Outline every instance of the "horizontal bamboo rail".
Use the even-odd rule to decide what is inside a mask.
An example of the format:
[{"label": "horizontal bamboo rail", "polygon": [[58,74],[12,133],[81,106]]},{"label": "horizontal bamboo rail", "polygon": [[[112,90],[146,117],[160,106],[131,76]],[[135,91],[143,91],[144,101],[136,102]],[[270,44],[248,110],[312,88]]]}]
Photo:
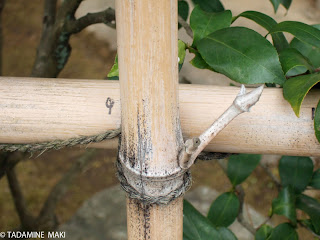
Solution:
[{"label": "horizontal bamboo rail", "polygon": [[[120,127],[120,98],[119,83],[115,81],[92,80],[20,78],[1,77],[0,82],[0,143],[29,143],[97,134],[112,129]],[[229,124],[207,147],[207,151],[243,153],[254,153],[292,155],[320,156],[320,146],[314,135],[312,115],[312,108],[316,107],[320,94],[319,90],[310,91],[302,105],[300,118],[296,117],[287,101],[283,99],[281,89],[266,88],[259,102],[252,108],[251,112],[242,114]],[[196,85],[180,85],[179,89],[180,109],[180,116],[184,137],[197,136],[213,122],[232,102],[239,90],[237,87],[231,87]],[[116,148],[118,142],[115,140],[91,145],[95,147],[108,148]]]}]

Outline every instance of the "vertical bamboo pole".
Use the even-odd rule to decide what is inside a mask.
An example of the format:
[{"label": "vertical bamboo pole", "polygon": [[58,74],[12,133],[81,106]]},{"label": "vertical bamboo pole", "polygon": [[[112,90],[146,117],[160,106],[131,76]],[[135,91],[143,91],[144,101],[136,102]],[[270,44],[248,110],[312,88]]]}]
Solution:
[{"label": "vertical bamboo pole", "polygon": [[[178,67],[177,44],[177,0],[116,0],[116,8],[120,86],[122,117],[122,130],[121,145],[119,155],[120,159],[127,165],[141,174],[141,180],[145,176],[167,176],[179,171],[177,157],[183,143],[178,112]],[[127,210],[128,240],[134,240],[178,240],[182,240],[182,212],[183,206],[181,197],[166,206],[146,205],[132,199],[127,199]],[[143,190],[146,183],[142,180],[140,184]]]}]

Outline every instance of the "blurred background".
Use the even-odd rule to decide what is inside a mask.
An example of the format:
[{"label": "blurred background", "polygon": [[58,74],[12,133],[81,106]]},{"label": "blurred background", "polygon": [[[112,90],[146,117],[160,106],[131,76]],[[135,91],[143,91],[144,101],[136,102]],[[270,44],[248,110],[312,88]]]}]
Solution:
[{"label": "blurred background", "polygon": [[[81,169],[69,188],[58,203],[55,211],[57,220],[67,233],[67,239],[85,239],[106,239],[114,240],[125,239],[125,226],[124,193],[119,190],[114,163],[117,151],[105,150],[97,150],[94,156]],[[41,36],[44,0],[27,1],[23,0],[7,0],[2,15],[3,45],[3,76],[29,77],[36,55],[36,51]],[[73,148],[47,152],[39,156],[37,154],[24,156],[24,160],[17,164],[16,172],[25,200],[28,211],[34,216],[38,215],[51,190],[87,150],[83,147]],[[72,53],[67,64],[58,78],[98,79],[104,80],[112,65],[116,54],[116,31],[103,24],[96,24],[71,37]],[[268,0],[222,0],[226,9],[230,9],[236,15],[246,10],[254,10],[269,14],[278,21],[289,20],[301,21],[310,24],[320,23],[320,9],[316,0],[294,0],[288,14],[282,6],[275,15],[272,6]],[[193,185],[188,198],[199,208],[205,209],[212,202],[219,192],[225,192],[231,189],[231,185],[216,161],[200,161],[192,168],[193,178]],[[258,225],[262,223],[270,210],[272,199],[277,196],[276,185],[262,166],[258,166],[252,175],[244,182],[243,187],[247,191],[245,200],[246,204],[245,211],[250,212],[248,221],[255,221],[257,214],[259,219],[254,224]],[[0,231],[16,229],[20,222],[8,184],[7,179],[4,175],[0,180]],[[213,84],[228,85],[231,81],[224,76],[204,70],[197,70],[188,63],[188,56],[181,72],[180,77],[194,84]],[[85,0],[75,14],[78,18],[89,12],[101,11],[109,6],[114,7],[114,2],[105,0]],[[277,162],[281,156],[264,156],[262,162],[267,165],[272,173],[277,176]],[[235,24],[250,27],[261,33],[267,32],[249,20],[239,19]],[[302,239],[313,239],[306,230],[298,230]],[[239,239],[253,239],[250,234],[238,232]],[[191,41],[182,29],[179,34],[181,38],[190,43]],[[101,226],[92,226],[95,220],[100,220]],[[81,227],[91,232],[87,235],[80,231]],[[275,217],[275,224],[284,220],[280,217]],[[319,192],[310,192],[315,197],[320,197]],[[314,159],[316,167],[320,167],[318,159]],[[82,212],[76,212],[81,206]],[[101,208],[109,208],[108,212]],[[102,215],[106,211],[109,215]],[[85,216],[92,216],[86,220]],[[117,220],[118,215],[121,219]]]}]

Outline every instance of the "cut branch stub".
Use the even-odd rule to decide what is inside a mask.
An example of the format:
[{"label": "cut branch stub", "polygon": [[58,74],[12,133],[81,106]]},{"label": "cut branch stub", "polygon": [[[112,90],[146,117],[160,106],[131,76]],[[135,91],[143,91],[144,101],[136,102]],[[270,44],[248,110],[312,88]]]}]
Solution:
[{"label": "cut branch stub", "polygon": [[263,85],[248,93],[246,93],[246,90],[243,84],[238,95],[235,99],[232,104],[214,123],[197,138],[189,139],[184,143],[184,149],[180,152],[179,157],[179,165],[182,169],[186,169],[190,168],[199,154],[221,130],[222,130],[236,117],[240,114],[244,112],[249,112],[251,107],[258,101],[262,93],[263,89]]}]

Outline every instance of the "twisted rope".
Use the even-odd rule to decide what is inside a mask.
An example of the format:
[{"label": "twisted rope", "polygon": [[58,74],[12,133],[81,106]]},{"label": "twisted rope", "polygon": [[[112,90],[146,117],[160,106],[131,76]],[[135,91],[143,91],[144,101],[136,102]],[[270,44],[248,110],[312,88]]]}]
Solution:
[{"label": "twisted rope", "polygon": [[62,140],[57,140],[46,142],[41,143],[21,144],[0,144],[0,151],[11,152],[17,151],[26,152],[44,152],[52,149],[57,150],[61,149],[65,147],[72,147],[76,145],[87,145],[91,143],[95,143],[103,141],[107,139],[111,139],[116,137],[121,133],[121,129],[113,129],[97,135],[89,136],[84,136]]},{"label": "twisted rope", "polygon": [[[64,140],[57,140],[46,142],[41,143],[23,144],[0,144],[0,151],[9,152],[19,151],[32,153],[33,152],[44,152],[50,150],[57,150],[61,149],[65,147],[71,147],[77,145],[87,145],[91,143],[95,143],[114,138],[121,134],[121,129],[113,129],[97,135],[72,138]],[[118,156],[116,163],[117,172],[117,176],[123,189],[127,192],[130,198],[136,199],[147,205],[150,204],[155,204],[160,205],[169,203],[175,199],[183,195],[188,191],[192,184],[192,179],[191,174],[189,170],[184,173],[183,179],[183,183],[177,188],[172,191],[168,194],[164,196],[160,196],[156,197],[147,195],[139,192],[134,188],[130,184],[124,174],[123,168]],[[205,161],[226,158],[230,154],[218,153],[202,153],[198,156],[197,160],[203,160]]]},{"label": "twisted rope", "polygon": [[[134,188],[132,186],[127,180],[127,179],[124,174],[123,167],[118,156],[116,163],[117,172],[117,176],[120,182],[120,184],[124,191],[126,191],[129,197],[133,199],[137,199],[145,205],[155,204],[160,205],[164,205],[168,204],[175,199],[185,194],[190,188],[192,184],[192,179],[191,174],[189,170],[185,172],[183,179],[183,184],[182,184],[177,188],[172,191],[168,194],[164,196],[158,196],[156,197],[147,195],[138,191]],[[170,181],[174,181],[174,178],[173,180],[171,179]]]}]

